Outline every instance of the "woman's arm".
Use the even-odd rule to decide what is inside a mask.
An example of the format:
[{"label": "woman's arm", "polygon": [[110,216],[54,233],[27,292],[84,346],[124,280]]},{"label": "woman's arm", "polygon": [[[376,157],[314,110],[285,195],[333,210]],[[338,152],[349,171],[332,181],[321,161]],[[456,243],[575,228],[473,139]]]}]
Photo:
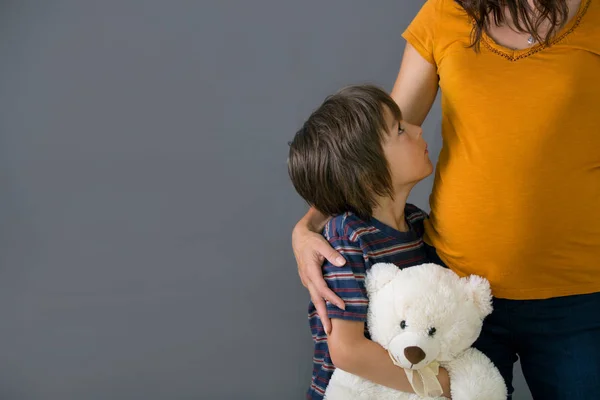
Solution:
[{"label": "woman's arm", "polygon": [[304,222],[305,226],[314,232],[321,232],[325,226],[326,222],[330,219],[328,217],[317,210],[312,206],[305,215],[300,222]]},{"label": "woman's arm", "polygon": [[391,96],[397,103],[402,113],[403,119],[409,123],[420,126],[422,124],[430,110],[437,94],[439,80],[436,66],[430,63],[418,53],[416,49],[409,43],[407,43],[404,52],[400,69],[392,91]]},{"label": "woman's arm", "polygon": [[[386,350],[378,344],[364,337],[364,322],[336,319],[332,320],[332,330],[328,338],[328,345],[332,361],[335,366],[345,371],[369,380],[375,383],[405,392],[415,393],[403,369],[398,367],[393,364]],[[438,379],[444,392],[443,396],[450,398],[450,381],[447,371],[441,367]]]}]

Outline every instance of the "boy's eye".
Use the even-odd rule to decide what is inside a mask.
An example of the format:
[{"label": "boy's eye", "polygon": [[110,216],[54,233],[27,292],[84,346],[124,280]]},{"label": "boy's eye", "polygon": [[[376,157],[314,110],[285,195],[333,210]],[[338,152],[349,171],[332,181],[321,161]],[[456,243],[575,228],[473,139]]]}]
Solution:
[{"label": "boy's eye", "polygon": [[401,134],[405,132],[405,131],[404,127],[403,127],[399,125],[398,132],[398,134]]}]

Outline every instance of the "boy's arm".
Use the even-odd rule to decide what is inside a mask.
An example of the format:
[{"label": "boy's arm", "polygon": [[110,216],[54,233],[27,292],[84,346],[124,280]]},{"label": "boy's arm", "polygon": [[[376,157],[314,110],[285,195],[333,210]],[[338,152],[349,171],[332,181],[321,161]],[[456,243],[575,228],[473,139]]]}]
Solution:
[{"label": "boy's arm", "polygon": [[[330,243],[348,260],[343,267],[336,267],[327,262],[323,265],[324,277],[331,290],[343,299],[346,305],[345,309],[340,309],[331,303],[327,303],[327,311],[332,322],[332,331],[327,337],[328,347],[334,366],[384,386],[410,393],[414,392],[403,369],[398,367],[393,364],[386,350],[378,344],[365,337],[365,325],[368,313],[368,296],[364,282],[366,271],[364,252],[359,239],[353,240],[346,236],[340,237],[330,237]],[[449,379],[446,371],[441,369],[438,378],[444,391],[445,396],[449,397]]]},{"label": "boy's arm", "polygon": [[[335,318],[332,322],[332,330],[328,338],[328,345],[332,361],[336,367],[340,368],[347,372],[354,374],[378,384],[405,392],[414,393],[414,392],[403,369],[398,367],[393,364],[386,350],[378,344],[364,337],[364,322],[346,320]],[[448,374],[445,369],[441,368],[438,378],[444,392],[443,396],[450,398],[450,383]]]}]

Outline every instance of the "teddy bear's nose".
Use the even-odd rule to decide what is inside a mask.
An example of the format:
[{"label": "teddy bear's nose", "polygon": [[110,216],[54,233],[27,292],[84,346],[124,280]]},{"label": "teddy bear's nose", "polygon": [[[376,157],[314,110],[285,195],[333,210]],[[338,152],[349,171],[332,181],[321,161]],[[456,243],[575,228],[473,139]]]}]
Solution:
[{"label": "teddy bear's nose", "polygon": [[404,351],[405,356],[407,360],[413,364],[417,364],[423,360],[426,356],[425,352],[419,347],[414,346],[410,346],[405,348]]}]

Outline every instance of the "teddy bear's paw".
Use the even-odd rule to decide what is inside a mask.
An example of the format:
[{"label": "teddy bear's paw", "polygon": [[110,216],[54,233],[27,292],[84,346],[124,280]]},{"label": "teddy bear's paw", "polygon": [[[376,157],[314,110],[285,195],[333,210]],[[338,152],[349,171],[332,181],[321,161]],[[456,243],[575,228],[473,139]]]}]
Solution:
[{"label": "teddy bear's paw", "polygon": [[493,364],[485,355],[476,349],[470,348],[464,352],[458,357],[447,365],[450,377],[452,400],[506,400],[507,396],[507,389],[503,379],[496,367]]},{"label": "teddy bear's paw", "polygon": [[[385,397],[398,392],[394,390],[374,383],[358,376],[337,368],[334,373],[329,383],[325,393],[324,400],[361,400],[384,399],[391,399],[394,397]],[[399,397],[398,400],[404,400],[404,397]]]},{"label": "teddy bear's paw", "polygon": [[415,394],[398,391],[375,383],[337,368],[335,371],[326,390],[324,400],[447,400],[444,398],[423,398]]},{"label": "teddy bear's paw", "polygon": [[367,385],[360,387],[351,387],[333,384],[335,385],[329,385],[325,394],[324,400],[430,400],[421,398],[413,394],[405,393],[381,386],[375,384]]}]

